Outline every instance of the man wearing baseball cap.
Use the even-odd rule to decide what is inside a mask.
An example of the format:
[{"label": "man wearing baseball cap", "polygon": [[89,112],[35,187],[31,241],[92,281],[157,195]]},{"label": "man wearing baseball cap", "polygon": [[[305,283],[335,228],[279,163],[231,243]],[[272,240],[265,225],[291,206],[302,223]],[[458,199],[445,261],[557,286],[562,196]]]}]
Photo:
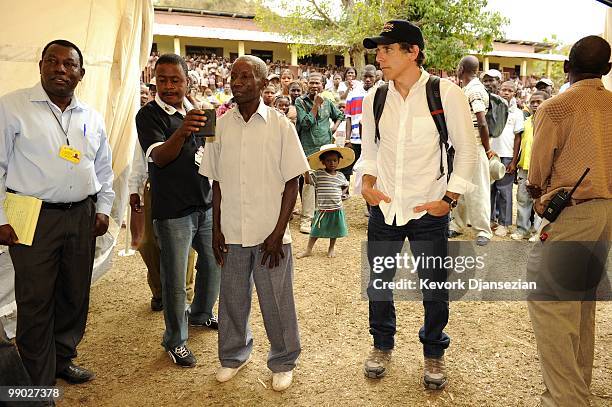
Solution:
[{"label": "man wearing baseball cap", "polygon": [[554,88],[554,84],[552,80],[548,78],[544,77],[543,77],[537,81],[535,86],[537,90],[546,92],[551,98],[552,94]]},{"label": "man wearing baseball cap", "polygon": [[482,82],[485,87],[490,93],[494,94],[498,94],[499,86],[503,79],[501,72],[495,69],[489,69],[482,74]]},{"label": "man wearing baseball cap", "polygon": [[[385,260],[399,254],[407,237],[414,256],[445,257],[448,253],[448,215],[459,196],[467,191],[476,163],[476,146],[473,140],[473,128],[468,103],[461,89],[447,80],[440,80],[440,95],[450,142],[455,148],[454,168],[449,179],[447,164],[440,168],[440,157],[446,155],[446,149],[442,148],[438,132],[427,103],[426,88],[430,75],[422,69],[425,44],[421,30],[416,25],[404,20],[392,20],[384,24],[380,36],[364,39],[363,44],[366,48],[376,49],[376,59],[389,83],[383,111],[378,126],[380,138],[376,137],[376,128],[373,105],[376,91],[367,95],[363,103],[362,132],[362,195],[372,208],[368,226],[368,256],[371,266],[378,255]],[[367,377],[380,378],[388,372],[396,329],[395,310],[392,291],[375,283],[376,280],[391,281],[397,269],[385,267],[380,273],[371,273],[368,287],[370,332],[373,336],[374,346],[364,364],[364,372]],[[443,389],[447,383],[443,355],[451,340],[444,331],[449,315],[448,290],[422,289],[425,320],[419,334],[424,354],[424,384],[427,389]],[[418,267],[419,279],[444,283],[447,278],[447,269],[432,267]]]}]

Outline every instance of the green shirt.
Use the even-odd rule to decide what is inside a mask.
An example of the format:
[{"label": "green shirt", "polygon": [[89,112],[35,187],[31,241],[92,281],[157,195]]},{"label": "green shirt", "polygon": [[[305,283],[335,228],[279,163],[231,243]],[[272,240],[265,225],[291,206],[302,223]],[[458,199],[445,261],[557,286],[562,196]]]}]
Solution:
[{"label": "green shirt", "polygon": [[339,110],[334,104],[326,98],[318,111],[316,119],[311,112],[314,102],[306,95],[298,98],[295,103],[297,114],[297,120],[296,127],[304,152],[308,156],[319,151],[321,146],[327,144],[332,144],[332,134],[330,126],[330,119],[334,122],[344,120],[344,113]]}]

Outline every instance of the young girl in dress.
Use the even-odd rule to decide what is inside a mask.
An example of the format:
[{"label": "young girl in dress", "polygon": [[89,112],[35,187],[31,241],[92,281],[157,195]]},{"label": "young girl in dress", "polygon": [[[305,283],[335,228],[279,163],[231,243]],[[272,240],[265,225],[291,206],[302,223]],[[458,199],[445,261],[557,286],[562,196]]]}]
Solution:
[{"label": "young girl in dress", "polygon": [[314,186],[316,195],[316,209],[313,219],[307,250],[296,257],[301,258],[312,255],[312,250],[318,238],[329,238],[330,240],[327,257],[331,258],[335,257],[335,243],[337,238],[348,236],[348,229],[343,208],[342,199],[343,188],[348,187],[348,182],[343,174],[337,170],[349,166],[354,160],[354,153],[352,149],[345,147],[338,147],[333,144],[321,146],[320,151],[308,157],[309,162],[313,171],[305,174],[305,182]]}]

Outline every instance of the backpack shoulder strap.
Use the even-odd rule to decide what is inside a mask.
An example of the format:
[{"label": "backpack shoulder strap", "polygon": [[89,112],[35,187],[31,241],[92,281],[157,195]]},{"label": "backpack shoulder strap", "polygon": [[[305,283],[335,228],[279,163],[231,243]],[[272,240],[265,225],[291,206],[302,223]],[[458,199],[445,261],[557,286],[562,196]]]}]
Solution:
[{"label": "backpack shoulder strap", "polygon": [[429,109],[440,136],[441,143],[448,144],[448,132],[446,124],[444,111],[441,99],[440,88],[440,78],[431,74],[426,85],[426,95]]},{"label": "backpack shoulder strap", "polygon": [[426,97],[430,113],[438,131],[440,138],[439,137],[440,151],[440,178],[444,175],[443,151],[447,151],[447,178],[449,178],[452,171],[452,167],[454,156],[454,150],[448,148],[448,132],[446,124],[444,111],[441,98],[440,87],[440,78],[431,74],[426,84]]},{"label": "backpack shoulder strap", "polygon": [[375,142],[378,143],[380,139],[379,122],[383,112],[387,94],[388,90],[388,84],[383,84],[377,88],[374,98],[373,105],[373,111],[375,122]]}]

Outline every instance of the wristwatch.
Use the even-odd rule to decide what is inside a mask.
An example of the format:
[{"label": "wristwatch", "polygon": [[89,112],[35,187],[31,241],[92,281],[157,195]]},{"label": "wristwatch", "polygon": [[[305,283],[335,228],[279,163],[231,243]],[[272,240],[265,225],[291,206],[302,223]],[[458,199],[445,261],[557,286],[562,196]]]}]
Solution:
[{"label": "wristwatch", "polygon": [[442,201],[443,201],[448,203],[451,210],[455,208],[457,205],[457,200],[456,200],[452,198],[447,195],[444,195],[442,199]]}]

